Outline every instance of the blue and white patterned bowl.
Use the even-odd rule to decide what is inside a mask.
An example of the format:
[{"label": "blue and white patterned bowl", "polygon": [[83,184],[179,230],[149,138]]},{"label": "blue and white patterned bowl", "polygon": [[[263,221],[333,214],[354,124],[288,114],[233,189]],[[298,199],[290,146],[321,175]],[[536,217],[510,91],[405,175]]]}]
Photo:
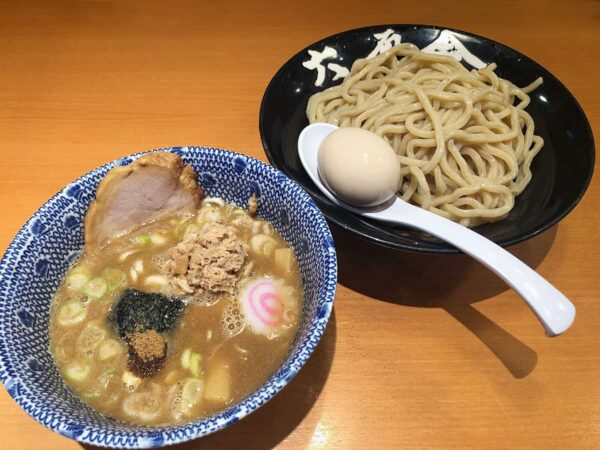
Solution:
[{"label": "blue and white patterned bowl", "polygon": [[209,195],[243,206],[253,191],[259,196],[259,215],[269,220],[293,248],[298,258],[304,282],[304,308],[298,335],[290,352],[280,369],[257,390],[239,403],[222,412],[205,419],[178,426],[144,427],[127,425],[108,418],[89,408],[64,385],[51,357],[48,347],[48,323],[51,299],[64,273],[83,248],[83,218],[99,182],[112,167],[128,164],[142,154],[137,154],[101,166],[68,185],[39,209],[17,234],[0,263],[0,378],[9,393],[21,407],[36,420],[52,430],[83,443],[109,447],[146,448],[179,443],[206,435],[235,423],[267,402],[293,378],[310,356],[325,329],[332,309],[336,286],[337,268],[334,245],[327,223],[318,208],[305,191],[279,171],[255,159],[227,151],[201,147],[185,147],[164,149],[178,154],[198,172],[201,183]]}]

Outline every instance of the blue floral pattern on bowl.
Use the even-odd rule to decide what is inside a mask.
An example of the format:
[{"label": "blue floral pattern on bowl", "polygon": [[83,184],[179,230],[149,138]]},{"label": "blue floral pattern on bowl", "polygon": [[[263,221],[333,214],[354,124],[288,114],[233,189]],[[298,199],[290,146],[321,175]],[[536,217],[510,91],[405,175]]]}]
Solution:
[{"label": "blue floral pattern on bowl", "polygon": [[250,157],[223,150],[203,147],[178,147],[161,150],[177,153],[196,170],[208,194],[245,207],[249,196],[255,192],[259,198],[259,215],[270,221],[295,250],[302,273],[304,286],[304,308],[298,335],[290,352],[279,370],[261,387],[238,404],[210,417],[181,425],[154,427],[141,427],[124,424],[102,415],[84,404],[64,384],[54,364],[48,349],[48,323],[51,299],[64,273],[83,248],[83,218],[99,182],[111,168],[129,163],[142,153],[108,163],[86,174],[60,191],[41,207],[19,231],[0,262],[0,321],[3,326],[0,338],[0,379],[9,393],[19,405],[36,420],[52,430],[83,443],[108,447],[147,448],[179,443],[204,436],[233,424],[266,403],[288,383],[301,368],[317,345],[329,319],[334,300],[337,276],[336,255],[330,231],[322,214],[304,190],[276,169]]}]

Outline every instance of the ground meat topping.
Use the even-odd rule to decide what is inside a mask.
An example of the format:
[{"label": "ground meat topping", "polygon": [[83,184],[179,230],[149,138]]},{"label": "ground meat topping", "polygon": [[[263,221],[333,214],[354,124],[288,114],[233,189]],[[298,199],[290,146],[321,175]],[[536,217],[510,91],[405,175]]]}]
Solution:
[{"label": "ground meat topping", "polygon": [[224,225],[217,222],[209,222],[197,231],[188,233],[181,242],[167,252],[165,262],[162,267],[162,271],[171,277],[171,288],[178,294],[194,295],[227,293],[232,294],[236,293],[240,272],[246,261],[247,253],[234,227]]}]

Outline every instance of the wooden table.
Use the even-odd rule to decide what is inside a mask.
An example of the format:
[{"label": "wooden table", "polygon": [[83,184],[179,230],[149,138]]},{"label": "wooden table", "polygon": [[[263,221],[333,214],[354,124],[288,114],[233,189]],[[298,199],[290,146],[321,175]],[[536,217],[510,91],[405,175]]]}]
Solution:
[{"label": "wooden table", "polygon": [[[376,23],[428,23],[463,29],[501,41],[529,55],[559,77],[581,102],[598,139],[600,135],[600,3],[591,1],[566,2],[516,1],[406,2],[353,0],[320,2],[181,1],[167,2],[67,1],[0,2],[0,202],[1,208],[0,251],[4,250],[23,223],[51,195],[84,172],[120,156],[155,147],[194,144],[233,149],[266,160],[258,134],[258,111],[263,90],[278,67],[302,47],[334,32]],[[600,183],[596,177],[580,205],[560,225],[534,239],[510,249],[564,291],[578,307],[574,328],[558,339],[547,338],[527,307],[488,271],[464,256],[419,256],[381,249],[334,229],[340,272],[335,311],[320,345],[301,373],[269,404],[231,428],[180,448],[404,448],[427,447],[515,448],[600,448]],[[20,410],[4,390],[0,390],[0,449],[75,449],[81,446],[45,429]]]}]

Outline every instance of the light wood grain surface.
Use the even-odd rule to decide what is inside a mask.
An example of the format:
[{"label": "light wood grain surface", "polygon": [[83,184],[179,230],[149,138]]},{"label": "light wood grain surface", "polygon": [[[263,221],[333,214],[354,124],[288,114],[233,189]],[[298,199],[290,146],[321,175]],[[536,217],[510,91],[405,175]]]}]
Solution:
[{"label": "light wood grain surface", "polygon": [[[338,31],[377,23],[428,23],[462,29],[498,40],[534,58],[561,79],[581,103],[598,138],[600,129],[600,3],[592,1],[444,1],[404,2],[366,0],[316,2],[188,1],[89,1],[0,1],[0,251],[4,251],[20,227],[43,202],[70,181],[102,163],[141,150],[174,145],[206,145],[232,149],[266,160],[258,134],[258,111],[262,94],[273,73],[295,52],[314,41]],[[340,275],[335,310],[321,344],[300,374],[271,402],[233,427],[180,448],[428,448],[437,447],[504,448],[600,448],[600,183],[596,176],[581,204],[558,226],[536,238],[510,249],[570,296],[579,311],[573,328],[560,338],[549,340],[525,305],[493,275],[464,256],[416,256],[375,247],[333,229],[339,256]],[[0,388],[0,449],[77,449],[81,446],[44,428],[19,409],[5,391]]]}]

